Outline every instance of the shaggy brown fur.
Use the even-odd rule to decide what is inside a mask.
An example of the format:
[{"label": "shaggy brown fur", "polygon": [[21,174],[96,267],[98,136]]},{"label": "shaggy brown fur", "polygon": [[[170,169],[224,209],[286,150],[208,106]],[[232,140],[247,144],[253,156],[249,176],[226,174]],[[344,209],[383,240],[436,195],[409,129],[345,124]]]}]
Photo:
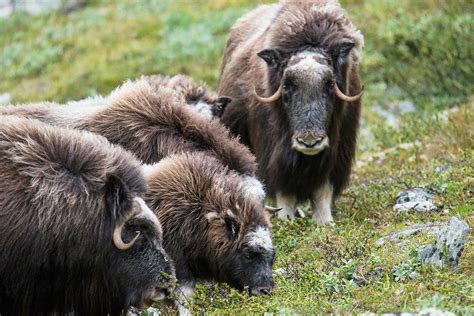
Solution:
[{"label": "shaggy brown fur", "polygon": [[243,175],[253,176],[256,171],[255,158],[245,146],[241,145],[237,139],[230,136],[228,131],[218,120],[209,120],[192,112],[171,89],[163,87],[152,87],[147,80],[141,79],[134,82],[127,82],[108,97],[106,105],[68,106],[43,105],[39,104],[15,106],[0,108],[0,114],[10,114],[36,118],[51,124],[87,130],[106,137],[112,143],[119,144],[132,152],[142,161],[149,164],[154,163],[172,154],[196,151],[203,151],[211,153],[227,166]]},{"label": "shaggy brown fur", "polygon": [[337,85],[349,95],[355,95],[361,91],[358,68],[360,49],[363,45],[363,39],[360,33],[345,16],[345,12],[336,1],[316,0],[301,1],[289,0],[278,4],[261,6],[239,19],[232,29],[224,54],[218,93],[231,97],[233,101],[227,108],[221,120],[235,134],[240,135],[242,141],[249,146],[256,155],[259,167],[258,174],[263,180],[271,196],[277,193],[295,197],[299,201],[310,199],[316,190],[329,180],[334,189],[336,197],[348,183],[355,152],[357,132],[361,105],[360,100],[346,104],[337,98],[334,102],[334,110],[328,132],[331,145],[329,149],[315,156],[306,156],[292,149],[291,140],[291,129],[282,102],[282,98],[272,104],[260,104],[252,95],[253,86],[262,95],[269,96],[278,90],[282,76],[282,69],[273,71],[257,54],[265,49],[274,49],[288,57],[307,50],[319,52],[329,56],[346,42],[352,42],[354,46],[341,69],[336,69],[339,61],[334,61],[334,69]]},{"label": "shaggy brown fur", "polygon": [[171,89],[184,98],[186,103],[197,112],[209,117],[220,117],[227,104],[231,101],[226,97],[219,97],[215,92],[211,90],[203,83],[196,85],[190,77],[183,75],[177,75],[172,77],[159,75],[142,76],[142,78],[152,85],[157,90],[161,87],[166,87]]},{"label": "shaggy brown fur", "polygon": [[79,315],[119,315],[131,304],[138,304],[149,299],[149,293],[169,282],[160,274],[164,272],[173,275],[174,271],[161,246],[162,239],[161,230],[155,217],[154,222],[136,217],[128,220],[122,235],[124,240],[130,240],[138,229],[143,233],[132,248],[125,251],[115,248],[111,238],[115,225],[129,219],[132,211],[136,211],[136,197],[144,193],[146,186],[139,163],[133,156],[122,149],[107,142],[105,138],[90,133],[59,128],[34,120],[2,115],[0,125],[0,248],[0,315],[48,315],[54,312],[58,315],[74,311]]},{"label": "shaggy brown fur", "polygon": [[[272,268],[274,252],[270,237],[270,222],[263,206],[247,196],[244,190],[239,190],[241,183],[240,175],[224,167],[220,161],[203,153],[194,153],[171,156],[157,164],[146,168],[146,176],[149,188],[146,194],[146,200],[163,225],[165,248],[175,262],[178,280],[182,287],[193,289],[196,279],[209,279],[227,283],[239,289],[249,286],[253,294],[261,294],[265,291],[270,291],[273,285],[272,276]],[[259,239],[253,241],[252,233],[260,228],[266,235],[260,237],[265,238],[266,243]],[[248,255],[249,247],[255,259],[245,261],[244,256]]]},{"label": "shaggy brown fur", "polygon": [[[214,117],[220,117],[227,104],[231,101],[230,98],[223,96],[218,96],[215,92],[211,90],[203,83],[196,85],[190,77],[183,75],[177,75],[172,77],[160,75],[149,75],[147,76],[143,76],[139,79],[147,82],[157,91],[161,88],[167,88],[173,90],[176,94],[177,97],[182,98],[182,102],[186,103],[193,111],[202,115],[210,119]],[[110,94],[106,96],[97,96],[91,97],[77,101],[70,101],[66,104],[73,106],[84,106],[107,105],[109,102]]]}]

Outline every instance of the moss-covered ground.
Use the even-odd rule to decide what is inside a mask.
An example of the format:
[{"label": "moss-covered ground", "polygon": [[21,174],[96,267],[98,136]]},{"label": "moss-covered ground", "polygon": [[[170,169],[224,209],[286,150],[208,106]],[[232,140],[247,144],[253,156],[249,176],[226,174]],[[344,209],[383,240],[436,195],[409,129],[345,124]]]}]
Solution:
[{"label": "moss-covered ground", "polygon": [[[366,89],[357,161],[350,186],[335,203],[335,227],[316,227],[308,218],[286,223],[273,219],[274,241],[278,252],[275,266],[276,290],[270,297],[252,297],[218,284],[200,284],[190,308],[196,312],[225,313],[301,313],[305,314],[419,311],[425,307],[435,307],[470,316],[474,313],[474,241],[471,232],[468,236],[459,267],[455,270],[420,264],[418,257],[419,247],[431,242],[432,236],[421,234],[407,237],[402,246],[393,243],[377,246],[376,241],[387,234],[414,224],[448,221],[454,215],[474,227],[474,98],[474,9],[471,1],[341,0],[351,18],[364,34],[366,43],[361,70]],[[168,74],[184,73],[215,87],[222,53],[229,29],[238,17],[264,1],[237,0],[155,1],[142,0],[110,1],[87,1],[85,7],[68,15],[48,13],[33,17],[17,12],[10,19],[0,20],[0,93],[10,92],[14,103],[48,100],[61,102],[109,92],[125,79],[158,72]],[[422,187],[435,194],[439,212],[397,214],[392,210],[397,192],[412,187]],[[408,103],[410,109],[394,110]]]}]

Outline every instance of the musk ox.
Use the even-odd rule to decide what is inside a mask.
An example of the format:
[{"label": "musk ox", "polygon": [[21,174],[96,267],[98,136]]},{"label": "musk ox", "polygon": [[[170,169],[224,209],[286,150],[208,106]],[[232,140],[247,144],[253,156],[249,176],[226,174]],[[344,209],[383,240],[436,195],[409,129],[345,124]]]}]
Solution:
[{"label": "musk ox", "polygon": [[248,145],[256,156],[258,163],[258,174],[265,184],[269,195],[276,196],[277,205],[284,209],[278,214],[282,218],[293,218],[297,203],[307,200],[311,201],[312,217],[318,225],[332,222],[331,205],[333,200],[348,183],[354,156],[361,104],[362,87],[359,77],[358,67],[363,39],[362,35],[348,19],[337,1],[325,0],[283,0],[278,4],[261,6],[239,19],[233,27],[225,49],[218,91],[220,95],[228,95],[233,101],[227,107],[221,119],[224,124],[241,137],[242,142]]},{"label": "musk ox", "polygon": [[212,280],[226,283],[235,288],[242,290],[247,287],[252,295],[270,294],[274,285],[272,277],[272,266],[274,262],[275,250],[272,244],[270,225],[267,213],[262,205],[246,195],[245,190],[240,188],[242,186],[239,174],[222,165],[221,161],[205,153],[192,153],[171,156],[154,165],[146,166],[144,173],[148,184],[145,200],[158,217],[163,226],[164,247],[175,263],[177,277],[181,291],[185,295],[192,293],[197,280]]},{"label": "musk ox", "polygon": [[[230,98],[223,96],[218,96],[215,92],[211,90],[203,83],[199,84],[195,84],[192,78],[184,75],[167,76],[156,74],[158,75],[151,75],[143,76],[139,79],[147,82],[157,91],[162,87],[168,88],[174,91],[193,111],[202,115],[210,119],[212,118],[221,116],[226,106],[231,100]],[[77,101],[71,101],[66,104],[76,106],[105,105],[109,103],[110,94],[106,96],[96,96]]]},{"label": "musk ox", "polygon": [[190,77],[183,75],[176,75],[172,77],[159,75],[141,76],[156,89],[160,87],[166,87],[171,89],[183,97],[187,105],[197,113],[201,114],[208,118],[219,117],[221,116],[227,105],[232,100],[228,97],[224,96],[218,96],[215,92],[211,90],[203,83],[196,85]]},{"label": "musk ox", "polygon": [[123,149],[109,144],[104,138],[90,133],[54,127],[35,120],[3,115],[0,125],[0,315],[121,315],[131,305],[142,307],[164,298],[172,288],[174,277],[174,268],[162,245],[162,229],[156,217],[147,206],[142,198],[146,185],[139,162]]},{"label": "musk ox", "polygon": [[258,200],[263,201],[265,193],[259,180],[255,178],[256,168],[255,158],[248,149],[235,138],[229,135],[227,128],[217,120],[206,118],[193,112],[174,91],[162,86],[152,86],[147,79],[142,79],[132,82],[127,82],[110,94],[105,105],[89,104],[70,106],[60,106],[53,104],[35,104],[4,107],[0,108],[0,114],[11,114],[34,118],[55,125],[85,130],[104,136],[112,143],[120,145],[134,154],[144,163],[153,164],[170,155],[186,152],[207,152],[215,156],[226,166],[240,174],[250,193]]}]

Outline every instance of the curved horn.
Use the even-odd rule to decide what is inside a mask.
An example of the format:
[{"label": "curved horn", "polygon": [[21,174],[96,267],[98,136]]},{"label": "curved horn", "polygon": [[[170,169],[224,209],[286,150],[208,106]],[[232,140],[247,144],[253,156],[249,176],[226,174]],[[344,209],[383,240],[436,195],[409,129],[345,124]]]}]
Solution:
[{"label": "curved horn", "polygon": [[270,213],[275,214],[282,210],[282,208],[274,207],[266,205],[265,204],[265,209]]},{"label": "curved horn", "polygon": [[282,93],[282,86],[280,85],[277,91],[271,96],[266,98],[264,97],[259,96],[256,91],[256,90],[255,86],[253,90],[253,95],[259,102],[264,103],[271,103],[277,100],[281,97]]},{"label": "curved horn", "polygon": [[337,97],[342,100],[348,102],[353,102],[358,100],[362,96],[364,91],[364,87],[362,87],[362,89],[360,93],[354,96],[348,96],[343,93],[342,92],[339,88],[336,82],[335,87],[335,92]]},{"label": "curved horn", "polygon": [[126,243],[123,241],[121,237],[122,229],[126,222],[134,217],[139,211],[138,212],[135,210],[130,213],[121,223],[117,223],[114,230],[113,235],[113,240],[114,244],[118,249],[122,250],[126,250],[132,247],[135,242],[139,236],[141,232],[137,232],[137,234],[130,242]]}]

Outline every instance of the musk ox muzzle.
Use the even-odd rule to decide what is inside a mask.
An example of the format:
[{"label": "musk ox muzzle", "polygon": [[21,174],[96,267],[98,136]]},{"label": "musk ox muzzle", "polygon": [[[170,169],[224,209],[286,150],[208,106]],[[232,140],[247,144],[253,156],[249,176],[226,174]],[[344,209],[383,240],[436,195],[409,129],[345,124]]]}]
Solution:
[{"label": "musk ox muzzle", "polygon": [[151,306],[155,303],[167,299],[174,291],[176,282],[175,276],[171,277],[169,282],[165,282],[158,284],[151,288],[147,291],[142,299],[137,303],[132,305],[138,308],[143,309],[149,308]]},{"label": "musk ox muzzle", "polygon": [[251,295],[257,296],[268,295],[272,294],[275,283],[272,281],[274,280],[269,280],[269,282],[267,282],[267,285],[259,286],[255,286],[250,288],[249,291]]},{"label": "musk ox muzzle", "polygon": [[330,144],[329,139],[325,132],[309,132],[299,133],[297,132],[293,134],[292,141],[292,148],[297,151],[305,155],[310,155],[310,156],[319,154],[322,151],[328,148]]}]

